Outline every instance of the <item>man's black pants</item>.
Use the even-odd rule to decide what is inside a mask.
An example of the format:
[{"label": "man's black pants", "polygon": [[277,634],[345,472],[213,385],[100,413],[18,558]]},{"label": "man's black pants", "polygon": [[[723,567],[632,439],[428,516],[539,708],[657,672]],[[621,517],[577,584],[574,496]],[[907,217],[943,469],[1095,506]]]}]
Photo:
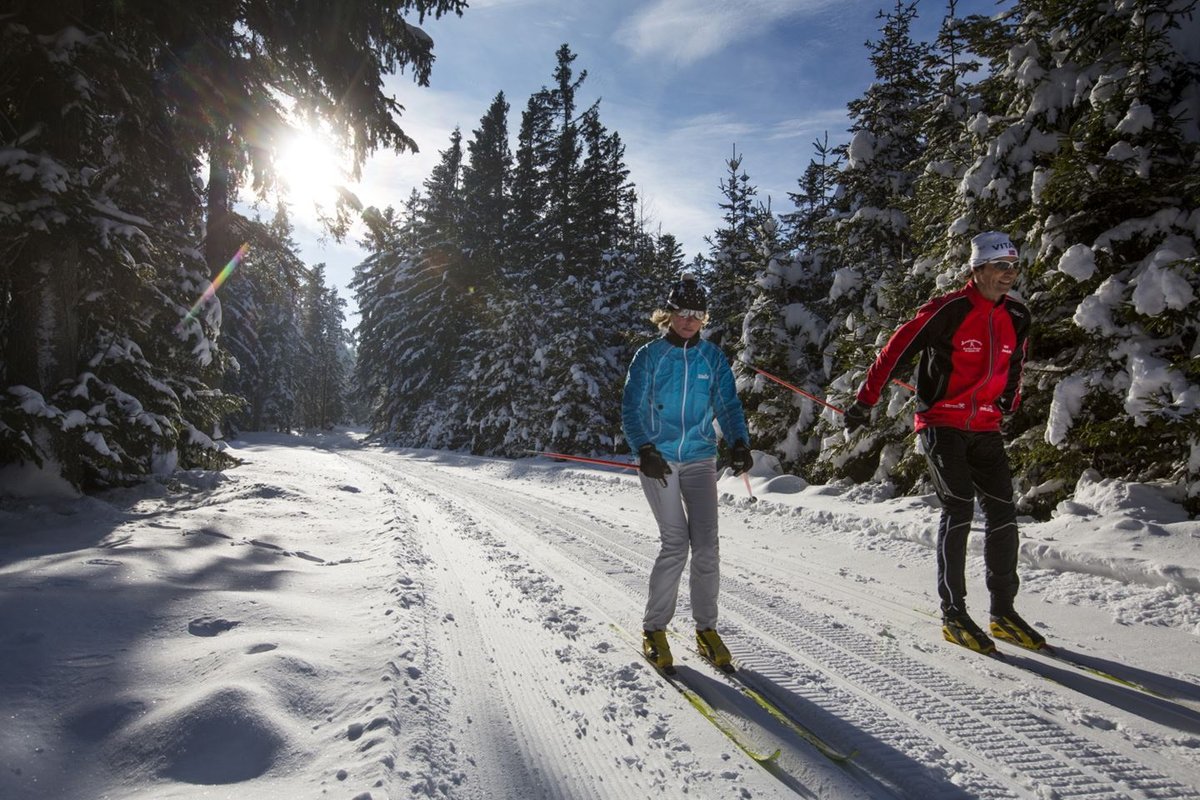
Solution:
[{"label": "man's black pants", "polygon": [[985,516],[985,548],[986,584],[991,596],[990,613],[994,615],[1010,612],[1019,586],[1017,571],[1018,537],[1011,473],[1001,434],[997,432],[974,432],[945,427],[930,427],[922,430],[921,435],[936,492],[943,505],[937,540],[937,578],[942,612],[966,612],[965,558],[969,531],[974,514],[974,500],[978,497]]}]

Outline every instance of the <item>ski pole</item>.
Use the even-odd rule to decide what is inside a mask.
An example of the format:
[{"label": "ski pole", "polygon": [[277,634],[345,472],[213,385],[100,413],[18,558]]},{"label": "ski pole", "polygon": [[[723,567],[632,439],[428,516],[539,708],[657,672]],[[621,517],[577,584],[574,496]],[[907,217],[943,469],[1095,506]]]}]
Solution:
[{"label": "ski pole", "polygon": [[525,452],[549,457],[599,465],[616,467],[624,469],[640,470],[639,465],[626,462],[577,456],[551,452],[532,450],[526,450]]},{"label": "ski pole", "polygon": [[781,379],[774,375],[756,367],[749,365],[754,370],[765,377],[785,387],[830,409],[839,414],[845,414],[844,410],[825,401]]},{"label": "ski pole", "polygon": [[[755,371],[789,389],[821,404],[840,414],[845,414],[843,410],[807,392],[798,388],[767,372],[756,367],[751,366]],[[892,382],[910,391],[915,392],[916,390],[914,386],[899,379],[893,379]]]}]

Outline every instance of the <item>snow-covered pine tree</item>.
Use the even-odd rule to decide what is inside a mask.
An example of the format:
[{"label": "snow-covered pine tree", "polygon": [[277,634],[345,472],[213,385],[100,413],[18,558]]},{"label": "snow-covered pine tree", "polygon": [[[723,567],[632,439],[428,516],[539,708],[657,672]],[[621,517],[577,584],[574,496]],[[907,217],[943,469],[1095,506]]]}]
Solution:
[{"label": "snow-covered pine tree", "polygon": [[301,330],[306,357],[303,363],[302,382],[303,388],[299,396],[300,422],[304,428],[328,430],[345,419],[347,376],[344,371],[343,351],[348,337],[344,329],[345,316],[344,311],[345,301],[338,296],[337,290],[326,285],[324,264],[317,264],[307,272],[303,289],[303,305],[301,311]]},{"label": "snow-covered pine tree", "polygon": [[494,295],[500,285],[507,223],[510,205],[510,184],[512,177],[512,156],[508,139],[507,117],[510,106],[501,91],[495,98],[466,145],[467,155],[462,174],[463,215],[461,237],[466,266],[469,270],[466,291],[475,296],[469,303],[480,311],[486,308],[486,298]]},{"label": "snow-covered pine tree", "polygon": [[355,268],[355,275],[350,285],[360,311],[360,321],[356,329],[358,343],[355,382],[357,392],[366,407],[369,426],[377,435],[396,430],[407,411],[407,397],[393,389],[396,381],[397,342],[405,335],[407,322],[403,314],[403,289],[420,258],[417,222],[421,200],[419,193],[414,189],[400,214],[390,207],[381,211],[372,207],[367,209],[362,216],[369,232],[361,245],[372,254]]},{"label": "snow-covered pine tree", "polygon": [[[899,319],[918,302],[906,282],[915,260],[906,210],[924,148],[924,110],[935,88],[933,77],[926,70],[931,46],[912,40],[911,27],[916,15],[916,4],[897,1],[891,13],[881,12],[881,38],[867,44],[876,79],[862,97],[849,102],[852,139],[845,149],[845,162],[831,216],[824,224],[832,226],[833,249],[830,255],[837,265],[830,294],[830,346],[835,358],[827,395],[848,404],[865,371]],[[827,442],[820,461],[829,465],[829,471],[817,470],[818,477],[845,472],[855,477],[886,477],[907,449],[912,420],[901,411],[909,398],[895,392],[885,414],[879,414],[868,432],[845,444],[837,435],[840,424],[821,423],[819,427]]]},{"label": "snow-covered pine tree", "polygon": [[392,361],[388,391],[404,398],[390,420],[389,433],[399,442],[414,446],[457,447],[456,418],[450,408],[465,397],[468,359],[461,350],[463,342],[473,338],[476,315],[467,304],[472,291],[462,240],[464,202],[462,188],[463,150],[461,132],[456,128],[446,149],[424,184],[415,233],[418,247],[412,269],[402,274],[389,312],[401,322],[389,344]]},{"label": "snow-covered pine tree", "polygon": [[805,308],[795,308],[789,296],[794,287],[793,254],[780,222],[772,215],[766,214],[753,233],[753,260],[757,267],[757,276],[752,288],[752,299],[744,317],[742,330],[734,354],[734,366],[754,446],[783,456],[784,461],[794,464],[808,444],[802,430],[811,426],[813,421],[801,403],[801,397],[755,372],[756,367],[791,382],[795,381],[799,362],[793,346],[795,337],[805,338],[819,332],[808,330],[814,319]]},{"label": "snow-covered pine tree", "polygon": [[554,288],[545,294],[538,310],[540,321],[535,356],[534,380],[541,386],[537,436],[538,446],[569,452],[612,452],[619,429],[615,419],[614,387],[625,374],[608,335],[581,335],[581,322],[605,318],[609,298],[621,296],[620,289],[605,277],[619,276],[623,270],[611,270],[620,258],[612,249],[617,239],[627,173],[620,136],[610,135],[601,123],[595,104],[576,119],[577,94],[588,73],[571,69],[576,57],[565,44],[558,51],[549,105],[556,119],[547,178],[549,182],[545,232],[552,249],[536,284]]},{"label": "snow-covered pine tree", "polygon": [[987,107],[969,123],[977,156],[958,191],[966,232],[998,226],[1023,239],[1023,283],[1034,317],[1031,361],[1026,372],[1024,405],[1013,424],[1018,437],[1012,452],[1028,508],[1043,512],[1069,493],[1081,473],[1090,467],[1106,477],[1177,481],[1193,509],[1200,507],[1200,376],[1196,368],[1200,325],[1196,302],[1200,286],[1196,220],[1200,215],[1200,52],[1196,2],[1176,0],[1086,3],[1026,0],[1004,21],[978,21],[973,46],[991,59],[991,70],[979,87]]},{"label": "snow-covered pine tree", "polygon": [[467,421],[470,437],[468,445],[473,452],[517,455],[536,438],[540,384],[535,380],[536,338],[540,325],[538,314],[551,289],[541,273],[549,252],[545,221],[549,201],[548,174],[553,142],[554,117],[548,90],[543,89],[531,95],[522,114],[511,182],[511,205],[505,222],[501,256],[502,260],[496,288],[486,298],[486,318],[491,326],[487,343],[475,353],[470,372],[470,400]]},{"label": "snow-covered pine tree", "polygon": [[486,317],[491,324],[486,344],[476,355],[471,372],[472,399],[468,423],[473,451],[515,455],[531,448],[561,447],[577,452],[612,450],[616,428],[610,386],[624,372],[606,335],[580,335],[580,324],[628,294],[613,284],[625,271],[626,257],[618,252],[626,175],[620,137],[604,129],[595,106],[578,116],[576,94],[587,73],[574,74],[571,49],[565,44],[557,52],[553,86],[532,94],[523,114],[511,183],[511,206],[505,229],[504,263],[495,290],[487,299]]},{"label": "snow-covered pine tree", "polygon": [[217,466],[228,462],[211,440],[218,420],[237,404],[210,387],[224,355],[215,347],[208,318],[180,325],[190,303],[205,289],[205,268],[188,241],[195,241],[198,199],[191,184],[187,152],[161,100],[151,64],[155,35],[140,24],[133,30],[108,30],[106,16],[74,3],[26,5],[0,22],[0,70],[6,75],[5,118],[12,135],[3,156],[5,168],[0,235],[6,243],[0,262],[0,397],[0,462],[50,462],[52,470],[85,488],[129,482],[151,472],[168,472],[176,466]]},{"label": "snow-covered pine tree", "polygon": [[744,315],[751,302],[756,269],[755,249],[753,239],[755,229],[768,214],[760,204],[756,203],[757,189],[742,166],[744,156],[738,154],[735,146],[730,158],[726,160],[727,174],[719,184],[723,198],[720,204],[723,226],[706,239],[710,250],[699,275],[709,288],[710,321],[705,330],[706,338],[728,350],[734,346],[741,334]]},{"label": "snow-covered pine tree", "polygon": [[227,392],[245,399],[246,406],[230,423],[240,430],[289,430],[297,425],[297,395],[303,388],[300,366],[307,357],[300,328],[301,288],[308,271],[297,254],[285,208],[281,205],[269,225],[237,216],[234,228],[238,238],[250,246],[234,279],[227,282],[222,291],[222,343],[234,359],[234,365],[224,374],[222,386]]},{"label": "snow-covered pine tree", "polygon": [[[799,192],[788,193],[797,210],[780,217],[787,257],[774,256],[775,265],[760,277],[748,321],[759,327],[770,321],[772,336],[752,336],[753,354],[742,354],[749,367],[759,367],[820,398],[824,395],[829,366],[827,354],[828,323],[825,317],[832,277],[826,268],[828,251],[837,244],[827,238],[831,228],[820,223],[827,219],[841,166],[841,155],[828,144],[828,134],[813,143],[814,155],[799,182]],[[820,440],[813,434],[818,414],[827,413],[824,407],[753,372],[746,372],[741,385],[757,447],[775,454],[786,467],[805,473],[820,449]]]},{"label": "snow-covered pine tree", "polygon": [[949,1],[934,47],[926,53],[926,69],[936,87],[922,113],[924,119],[922,130],[926,142],[912,194],[905,206],[909,219],[909,228],[917,258],[908,276],[915,289],[912,293],[924,298],[937,292],[956,288],[963,276],[957,268],[965,262],[968,248],[958,188],[974,160],[973,137],[967,135],[969,122],[982,108],[983,100],[968,79],[981,69],[980,61],[970,50],[964,32],[964,20],[958,17],[956,0]]}]

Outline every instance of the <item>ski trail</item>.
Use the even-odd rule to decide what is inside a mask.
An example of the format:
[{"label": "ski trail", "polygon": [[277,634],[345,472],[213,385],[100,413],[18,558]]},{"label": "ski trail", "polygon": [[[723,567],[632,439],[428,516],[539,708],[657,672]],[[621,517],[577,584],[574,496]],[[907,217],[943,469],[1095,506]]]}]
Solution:
[{"label": "ski trail", "polygon": [[[771,578],[746,579],[726,554],[723,583],[724,628],[749,656],[741,659],[747,676],[766,695],[800,715],[815,716],[825,727],[822,734],[839,747],[861,751],[855,761],[866,762],[884,783],[903,788],[906,796],[1012,797],[1050,791],[1063,798],[1198,797],[1196,790],[1165,775],[1155,763],[1172,766],[1149,752],[1143,762],[1112,751],[1093,730],[1044,717],[1020,702],[1020,684],[1029,680],[1028,674],[931,641],[907,651],[876,629],[866,631],[851,615],[820,613],[803,608],[782,608],[770,590]],[[452,470],[422,465],[424,478],[477,507],[509,521],[509,532],[526,537],[530,553],[552,542],[560,555],[539,554],[542,559],[565,559],[626,590],[639,593],[658,544],[610,520],[603,520],[532,492],[526,483],[484,480],[474,471],[469,492]],[[946,658],[969,660],[950,674],[942,667]],[[594,593],[588,581],[576,581],[571,588]],[[814,607],[827,607],[829,602],[814,596]],[[1053,694],[1052,683],[1034,690]],[[997,689],[997,683],[1013,690],[1006,695]]]},{"label": "ski trail", "polygon": [[[447,708],[430,708],[427,751],[418,753],[429,767],[424,775],[396,775],[408,792],[462,797],[615,798],[726,796],[739,793],[748,777],[755,797],[785,796],[761,790],[766,775],[715,729],[690,731],[686,739],[679,738],[671,718],[696,714],[640,660],[616,649],[611,636],[593,633],[604,624],[588,618],[550,575],[513,550],[493,526],[426,485],[426,475],[413,476],[377,463],[396,495],[397,518],[404,518],[420,538],[420,556],[409,549],[402,557],[424,559],[422,586],[415,592],[425,607],[426,631],[412,631],[412,642],[428,642],[427,649],[407,670],[420,681],[436,681],[441,688],[409,696],[411,704],[441,695],[451,697]],[[704,766],[705,753],[722,753],[713,768]]]}]

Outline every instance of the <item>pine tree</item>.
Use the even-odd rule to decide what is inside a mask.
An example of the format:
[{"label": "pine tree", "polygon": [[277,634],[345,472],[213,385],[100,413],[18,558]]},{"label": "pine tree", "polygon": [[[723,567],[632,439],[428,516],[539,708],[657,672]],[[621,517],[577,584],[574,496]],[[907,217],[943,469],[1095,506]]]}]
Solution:
[{"label": "pine tree", "polygon": [[[845,162],[831,216],[826,220],[833,278],[828,313],[834,362],[827,395],[848,404],[868,367],[898,321],[925,298],[915,298],[907,280],[914,269],[914,249],[907,212],[925,147],[923,132],[927,106],[935,88],[935,78],[925,69],[931,57],[932,46],[912,40],[911,27],[916,15],[916,3],[897,2],[891,12],[878,14],[883,21],[880,39],[867,44],[876,79],[863,96],[849,103],[852,139],[844,151]],[[819,425],[818,434],[829,441],[821,456],[835,472],[845,470],[855,477],[885,477],[910,445],[911,418],[905,406],[910,396],[896,393],[869,432],[842,445],[834,434],[841,423]],[[824,469],[816,469],[814,476],[825,477]]]},{"label": "pine tree", "polygon": [[236,218],[236,235],[250,246],[234,278],[228,281],[222,293],[222,342],[233,358],[235,364],[224,374],[222,386],[227,392],[245,399],[246,409],[232,418],[231,425],[242,430],[289,430],[297,424],[297,395],[303,386],[298,367],[305,358],[300,327],[301,289],[308,271],[296,251],[285,209],[281,206],[272,222],[266,225],[240,217]]},{"label": "pine tree", "polygon": [[1200,441],[1199,384],[1194,345],[1200,333],[1194,302],[1200,287],[1194,219],[1200,205],[1199,152],[1194,94],[1200,70],[1189,44],[1200,34],[1194,2],[1060,3],[1033,1],[1020,3],[1006,21],[975,20],[973,45],[991,60],[991,70],[978,89],[987,106],[968,123],[976,155],[958,191],[971,230],[1005,227],[1024,245],[1022,290],[1028,293],[1034,324],[1032,359],[1026,370],[1025,405],[1014,421],[1014,460],[1032,510],[1044,511],[1069,492],[1082,470],[1092,467],[1106,476],[1140,480],[1169,479],[1185,486],[1193,508],[1200,507],[1200,481],[1195,454]]},{"label": "pine tree", "polygon": [[728,173],[720,184],[723,200],[719,205],[723,212],[723,226],[707,239],[710,249],[702,274],[710,292],[710,320],[705,334],[713,343],[726,348],[734,347],[741,334],[743,317],[750,304],[756,268],[753,239],[755,229],[766,216],[765,210],[755,202],[757,190],[742,167],[743,156],[738,154],[735,147],[731,158],[726,161]]},{"label": "pine tree", "polygon": [[420,196],[414,189],[400,215],[390,207],[382,211],[369,207],[363,215],[369,232],[362,245],[372,254],[355,269],[355,276],[350,285],[360,311],[360,322],[356,329],[358,344],[354,386],[366,407],[371,430],[385,434],[400,427],[408,409],[407,398],[396,390],[398,361],[397,354],[404,355],[396,346],[405,334],[407,323],[403,313],[403,289],[420,258],[419,239],[417,233]]},{"label": "pine tree", "polygon": [[462,172],[463,216],[461,233],[463,250],[470,273],[466,283],[468,292],[481,294],[472,305],[478,307],[484,302],[482,298],[494,295],[502,279],[500,274],[504,256],[503,250],[511,203],[510,190],[512,155],[509,147],[507,120],[509,105],[501,91],[496,96],[467,145],[467,161]]},{"label": "pine tree", "polygon": [[[0,461],[57,459],[70,479],[85,485],[106,485],[175,466],[227,464],[211,440],[238,403],[215,390],[227,356],[215,345],[220,305],[210,301],[179,325],[189,306],[239,248],[229,203],[247,168],[263,189],[271,185],[270,164],[286,125],[285,112],[309,121],[323,119],[349,145],[357,165],[376,147],[410,144],[393,116],[400,107],[382,92],[382,75],[406,66],[424,84],[432,62],[429,38],[401,16],[460,12],[462,0],[367,0],[286,8],[268,1],[110,5],[65,2],[22,5],[0,23],[0,71],[15,90],[4,94],[4,116],[16,147],[7,155],[18,181],[5,186],[3,235],[11,245],[0,262],[3,384],[17,390],[0,392]],[[203,157],[210,165],[207,221],[192,181]]]},{"label": "pine tree", "polygon": [[[389,431],[399,443],[426,446],[453,446],[442,402],[462,395],[460,385],[466,365],[459,350],[461,342],[472,334],[465,326],[474,324],[474,316],[466,306],[471,290],[461,238],[464,201],[462,194],[462,136],[455,128],[449,146],[425,182],[414,229],[416,244],[410,269],[400,273],[386,312],[398,321],[389,344],[392,362],[389,368],[388,392],[405,398],[389,419]],[[436,442],[430,439],[433,430],[440,431]]]},{"label": "pine tree", "polygon": [[302,368],[303,388],[299,397],[302,427],[313,429],[328,430],[345,419],[347,384],[343,356],[347,335],[344,329],[344,301],[338,297],[337,291],[326,286],[324,264],[317,264],[307,274],[304,289],[301,330],[305,356]]},{"label": "pine tree", "polygon": [[0,233],[6,243],[0,265],[0,417],[0,462],[52,462],[55,470],[84,488],[130,482],[148,473],[168,472],[176,466],[216,466],[229,462],[213,445],[217,423],[237,402],[209,388],[225,357],[212,340],[217,316],[206,315],[180,324],[189,304],[205,289],[205,268],[187,242],[195,241],[197,200],[171,121],[161,105],[146,54],[129,35],[76,35],[92,11],[72,3],[28,5],[0,22],[0,68],[13,90],[4,94],[4,116],[16,146],[8,150]]}]

